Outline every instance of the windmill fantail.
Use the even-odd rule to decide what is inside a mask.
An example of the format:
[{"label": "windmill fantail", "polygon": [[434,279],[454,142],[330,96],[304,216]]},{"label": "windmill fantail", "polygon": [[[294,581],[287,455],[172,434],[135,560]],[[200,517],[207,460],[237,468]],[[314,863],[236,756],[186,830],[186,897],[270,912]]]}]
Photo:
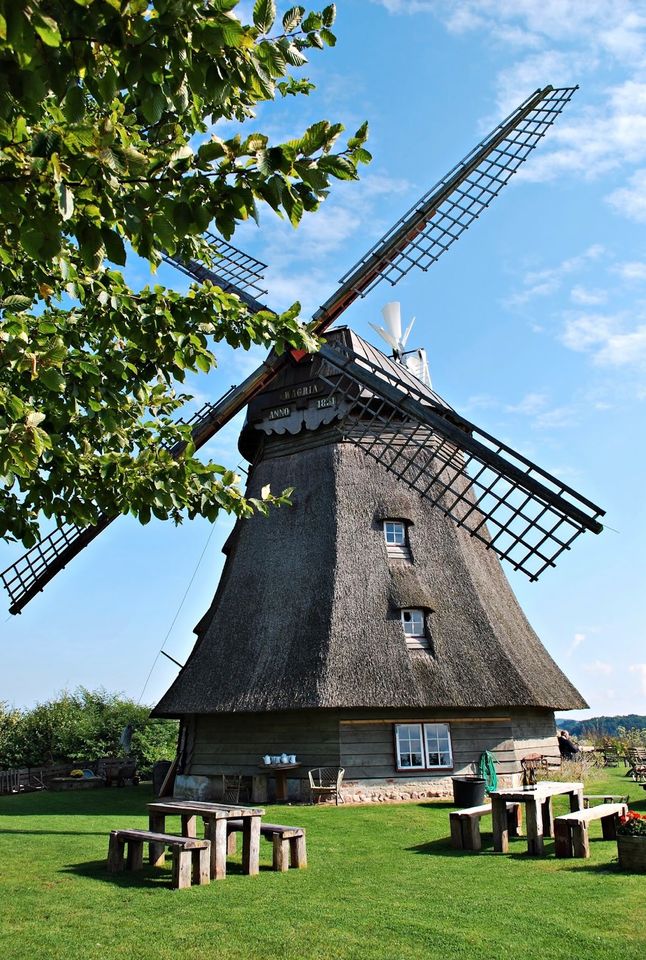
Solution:
[{"label": "windmill fantail", "polygon": [[372,323],[369,325],[391,346],[393,353],[393,358],[404,365],[413,375],[431,389],[432,386],[425,348],[420,348],[406,351],[405,348],[416,318],[412,319],[402,335],[401,306],[399,301],[387,302],[382,309],[382,314],[384,318],[385,328]]}]

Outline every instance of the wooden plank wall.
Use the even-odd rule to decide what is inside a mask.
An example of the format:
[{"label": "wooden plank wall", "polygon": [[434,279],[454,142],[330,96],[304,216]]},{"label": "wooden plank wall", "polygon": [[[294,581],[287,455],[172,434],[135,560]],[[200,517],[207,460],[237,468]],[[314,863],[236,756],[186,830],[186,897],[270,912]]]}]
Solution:
[{"label": "wooden plank wall", "polygon": [[339,729],[337,712],[302,711],[294,713],[206,715],[196,717],[195,740],[188,768],[185,772],[194,775],[209,775],[227,773],[258,774],[263,755],[284,753],[295,754],[302,767],[298,774],[306,778],[308,769],[321,766],[339,766]]},{"label": "wooden plank wall", "polygon": [[525,710],[515,712],[512,719],[516,756],[520,770],[520,760],[526,755],[536,753],[547,756],[551,764],[560,765],[560,755],[556,733],[556,729],[553,711],[539,710]]},{"label": "wooden plank wall", "polygon": [[[488,750],[495,754],[498,764],[498,771],[502,776],[516,772],[516,761],[510,716],[461,718],[445,714],[434,716],[429,710],[418,714],[408,711],[405,717],[394,716],[362,722],[342,720],[340,726],[341,766],[345,768],[345,776],[347,780],[375,781],[385,778],[418,782],[436,779],[462,773],[473,773],[483,751]],[[393,724],[405,721],[447,721],[450,725],[454,764],[453,768],[434,771],[396,771]]]},{"label": "wooden plank wall", "polygon": [[[473,772],[482,752],[488,750],[496,756],[498,776],[509,776],[520,773],[520,758],[535,751],[558,759],[553,713],[545,710],[506,711],[502,710],[434,711],[419,709],[402,711],[373,709],[345,711],[299,711],[270,714],[203,715],[195,717],[195,741],[184,773],[197,776],[239,773],[248,776],[258,775],[264,754],[294,753],[302,766],[293,779],[306,779],[308,769],[321,766],[344,766],[346,780],[367,782],[388,779],[418,782],[444,778],[456,774]],[[407,721],[448,722],[451,728],[454,762],[452,770],[428,771],[396,771],[393,724]]]}]

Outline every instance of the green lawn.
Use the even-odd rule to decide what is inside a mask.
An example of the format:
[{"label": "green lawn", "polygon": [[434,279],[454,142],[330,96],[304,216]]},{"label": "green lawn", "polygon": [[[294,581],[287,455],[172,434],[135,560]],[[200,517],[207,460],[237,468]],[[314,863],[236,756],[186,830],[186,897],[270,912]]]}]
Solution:
[{"label": "green lawn", "polygon": [[[601,840],[598,822],[592,827],[591,860],[555,861],[551,840],[544,860],[527,857],[523,838],[511,841],[509,855],[495,855],[487,833],[482,854],[453,852],[447,840],[449,804],[424,802],[396,805],[271,808],[271,821],[301,824],[307,829],[309,869],[281,874],[271,872],[271,845],[262,840],[260,877],[243,877],[234,859],[226,880],[200,888],[174,892],[167,887],[171,871],[147,868],[139,874],[108,875],[104,867],[110,828],[147,825],[145,806],[151,795],[144,787],[69,793],[45,793],[0,798],[0,955],[9,960],[63,958],[179,960],[252,958],[256,960],[404,960],[437,958],[576,960],[643,960],[646,949],[646,877],[618,872],[615,843]],[[646,792],[623,777],[621,768],[589,792],[630,792],[633,808],[646,812]]]}]

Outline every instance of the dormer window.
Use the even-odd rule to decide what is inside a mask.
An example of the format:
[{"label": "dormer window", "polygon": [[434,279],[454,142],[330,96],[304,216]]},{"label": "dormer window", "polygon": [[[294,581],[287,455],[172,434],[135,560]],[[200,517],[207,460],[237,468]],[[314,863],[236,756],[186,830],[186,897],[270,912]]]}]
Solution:
[{"label": "dormer window", "polygon": [[407,525],[403,520],[383,520],[383,528],[387,554],[389,558],[411,560],[411,554],[408,539]]},{"label": "dormer window", "polygon": [[401,521],[389,521],[384,521],[384,533],[387,546],[388,545],[402,545],[406,544],[406,529],[405,524]]},{"label": "dormer window", "polygon": [[425,611],[420,608],[405,608],[401,610],[401,622],[408,649],[429,649],[429,641],[427,637]]}]

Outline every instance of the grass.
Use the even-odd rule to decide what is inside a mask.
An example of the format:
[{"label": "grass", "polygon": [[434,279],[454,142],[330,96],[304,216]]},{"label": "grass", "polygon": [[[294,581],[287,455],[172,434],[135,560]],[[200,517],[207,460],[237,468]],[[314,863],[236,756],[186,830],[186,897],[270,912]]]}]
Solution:
[{"label": "grass", "polygon": [[[145,804],[152,796],[144,787],[69,793],[42,793],[0,798],[1,871],[0,876],[0,955],[13,960],[73,957],[77,960],[204,960],[378,960],[429,960],[435,958],[576,960],[642,960],[646,949],[646,877],[618,872],[615,843],[601,840],[599,823],[592,825],[591,860],[555,860],[550,840],[545,859],[528,858],[523,838],[511,841],[509,855],[494,855],[488,834],[481,855],[451,851],[447,837],[449,804],[432,802],[372,806],[271,808],[271,821],[302,824],[307,830],[309,869],[281,874],[271,872],[271,845],[262,840],[260,877],[243,877],[235,860],[225,881],[180,892],[168,889],[170,871],[148,868],[138,874],[110,875],[106,873],[107,834],[112,827],[147,826]],[[646,792],[624,778],[621,769],[609,772],[590,792],[630,793],[632,808],[646,812]],[[560,797],[555,812],[565,812]]]}]

